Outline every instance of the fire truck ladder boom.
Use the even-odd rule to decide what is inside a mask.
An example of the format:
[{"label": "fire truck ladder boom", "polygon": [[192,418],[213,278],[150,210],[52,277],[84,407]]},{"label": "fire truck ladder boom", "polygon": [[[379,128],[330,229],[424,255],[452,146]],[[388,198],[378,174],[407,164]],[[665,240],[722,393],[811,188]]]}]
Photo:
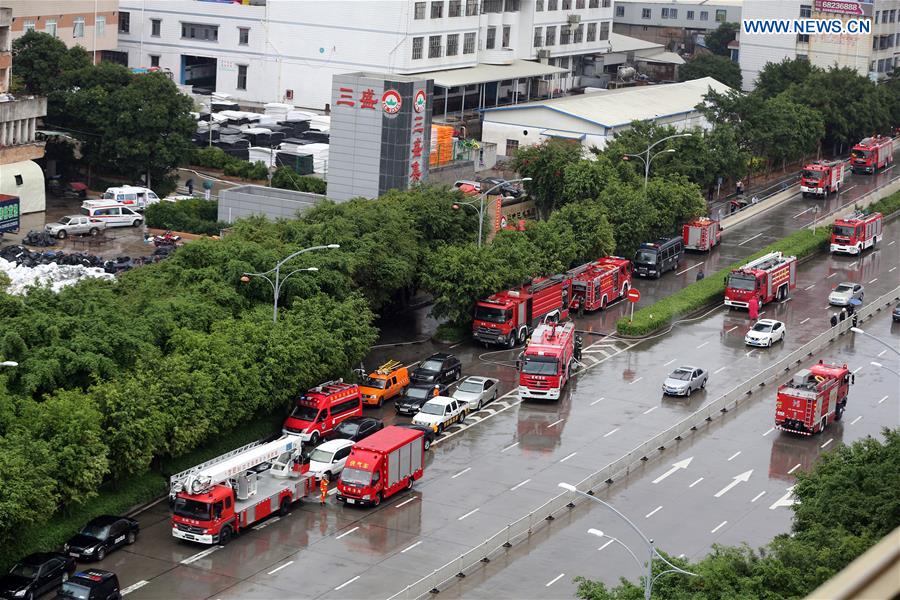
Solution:
[{"label": "fire truck ladder boom", "polygon": [[783,256],[780,251],[776,251],[763,256],[745,265],[742,269],[754,269],[767,270],[783,262]]}]

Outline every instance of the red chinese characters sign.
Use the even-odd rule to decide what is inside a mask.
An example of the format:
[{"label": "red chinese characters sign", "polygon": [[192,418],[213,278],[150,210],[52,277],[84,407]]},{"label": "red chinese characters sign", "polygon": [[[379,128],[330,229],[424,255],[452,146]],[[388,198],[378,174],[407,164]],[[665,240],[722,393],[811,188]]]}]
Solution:
[{"label": "red chinese characters sign", "polygon": [[427,98],[425,90],[420,89],[415,92],[413,102],[413,114],[411,148],[411,159],[409,180],[411,184],[419,183],[424,175],[423,169],[425,125],[426,120],[424,114],[427,107]]},{"label": "red chinese characters sign", "polygon": [[339,96],[335,103],[336,106],[346,106],[352,108],[356,107],[357,101],[359,105],[359,109],[364,109],[375,110],[380,100],[376,97],[374,88],[366,88],[361,90],[358,97],[355,90],[351,87],[339,87]]}]

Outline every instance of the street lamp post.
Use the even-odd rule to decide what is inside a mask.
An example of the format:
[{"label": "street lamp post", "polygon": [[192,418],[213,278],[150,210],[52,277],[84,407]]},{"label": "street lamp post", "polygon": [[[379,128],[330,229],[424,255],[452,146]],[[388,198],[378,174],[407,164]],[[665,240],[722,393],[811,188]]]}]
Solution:
[{"label": "street lamp post", "polygon": [[475,206],[475,200],[468,202],[459,202],[453,204],[453,208],[457,209],[462,206],[469,206],[475,210],[479,218],[478,241],[478,247],[482,246],[483,219],[484,217],[484,202],[487,196],[494,190],[504,185],[513,183],[531,181],[530,177],[510,180],[503,180],[479,195],[478,202],[478,207]]},{"label": "street lamp post", "polygon": [[895,347],[880,338],[868,333],[857,327],[851,327],[850,330],[857,334],[861,334],[874,340],[885,346],[895,353],[900,357],[900,351]]},{"label": "street lamp post", "polygon": [[650,145],[642,152],[635,154],[627,154],[623,155],[623,159],[635,158],[641,160],[645,167],[645,174],[644,189],[646,192],[649,176],[650,164],[655,157],[665,153],[674,153],[676,150],[672,148],[660,151],[651,156],[650,151],[659,144],[668,140],[676,138],[690,137],[694,134],[688,133],[678,134],[665,137]]},{"label": "street lamp post", "polygon": [[[306,248],[293,253],[280,261],[271,270],[261,273],[252,273],[246,272],[242,274],[241,281],[248,284],[250,277],[260,277],[269,282],[273,289],[274,296],[273,313],[273,322],[277,322],[278,312],[278,305],[281,288],[285,281],[293,274],[299,272],[313,272],[318,271],[317,267],[298,268],[288,273],[282,278],[281,275],[281,267],[288,261],[299,255],[310,251],[326,249],[336,249],[340,247],[337,243]],[[274,272],[274,281],[270,277]]]},{"label": "street lamp post", "polygon": [[[663,575],[676,572],[691,576],[698,576],[692,573],[675,566],[659,553],[654,546],[654,541],[646,536],[632,521],[610,504],[594,496],[578,490],[575,486],[561,481],[557,486],[571,492],[579,494],[599,503],[611,510],[622,519],[637,533],[647,546],[649,555],[646,566],[644,593],[645,600],[650,600],[653,583]],[[653,562],[657,557],[671,568],[653,576]],[[588,533],[604,537],[603,532],[589,528]],[[626,547],[638,563],[640,562],[633,553]],[[621,541],[621,545],[625,546]]]},{"label": "street lamp post", "polygon": [[881,363],[873,361],[871,361],[870,364],[876,367],[881,368],[890,372],[894,374],[895,376],[900,377],[900,372],[896,371],[893,369],[884,365]]}]

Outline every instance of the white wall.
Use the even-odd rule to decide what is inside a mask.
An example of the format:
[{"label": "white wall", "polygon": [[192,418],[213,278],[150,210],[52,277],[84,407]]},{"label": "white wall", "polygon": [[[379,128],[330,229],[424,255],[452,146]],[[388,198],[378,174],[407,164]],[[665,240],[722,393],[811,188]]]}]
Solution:
[{"label": "white wall", "polygon": [[[20,214],[44,211],[46,206],[45,185],[43,170],[34,161],[22,161],[22,162],[0,165],[0,194],[20,197]],[[22,175],[23,185],[16,185],[16,175]]]},{"label": "white wall", "polygon": [[[726,22],[739,23],[741,19],[742,8],[740,4],[728,3],[717,4],[714,0],[710,3],[692,2],[665,3],[633,1],[623,2],[619,0],[615,4],[624,8],[624,16],[614,18],[615,23],[660,27],[688,28],[697,29],[716,29],[720,24],[716,19],[716,10],[726,10]],[[662,19],[662,8],[677,9],[677,18],[673,19],[668,18]],[[644,8],[651,9],[650,19],[644,19],[642,16]],[[688,11],[694,11],[694,19],[690,20],[686,17]],[[708,13],[708,19],[701,20],[701,15],[704,11]]]},{"label": "white wall", "polygon": [[[777,63],[786,58],[793,59],[796,55],[796,35],[758,34],[748,34],[741,32],[739,38],[740,47],[739,58],[743,81],[743,90],[748,91],[754,88],[760,70],[769,62]],[[767,0],[744,0],[742,19],[792,19],[799,18],[800,0],[782,0],[778,2]]]}]

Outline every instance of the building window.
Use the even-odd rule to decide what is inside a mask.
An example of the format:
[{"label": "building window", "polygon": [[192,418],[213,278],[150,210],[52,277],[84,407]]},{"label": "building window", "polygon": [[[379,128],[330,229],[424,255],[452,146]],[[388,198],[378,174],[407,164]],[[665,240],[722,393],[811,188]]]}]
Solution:
[{"label": "building window", "polygon": [[507,25],[503,26],[502,42],[501,47],[504,48],[509,48],[510,44],[511,30],[511,26]]},{"label": "building window", "polygon": [[517,12],[519,9],[519,0],[504,0],[504,12]]},{"label": "building window", "polygon": [[811,14],[812,8],[810,5],[800,5],[800,18],[811,18]]},{"label": "building window", "polygon": [[800,43],[808,43],[809,41],[809,35],[805,34],[798,34],[797,37],[797,42]]},{"label": "building window", "polygon": [[85,17],[75,17],[73,25],[73,38],[84,38],[85,22]]},{"label": "building window", "polygon": [[16,185],[19,186],[23,185],[24,181],[23,176],[20,174],[16,174],[14,177]]},{"label": "building window", "polygon": [[414,7],[414,20],[421,20],[425,18],[426,2],[415,2]]},{"label": "building window", "polygon": [[454,56],[458,55],[459,49],[459,34],[447,34],[447,39],[446,56]]},{"label": "building window", "polygon": [[669,9],[667,8],[662,8],[661,11],[661,18],[664,19],[668,19],[669,17]]},{"label": "building window", "polygon": [[420,60],[423,56],[423,37],[414,37],[412,41],[412,60]]},{"label": "building window", "polygon": [[442,36],[438,35],[434,36],[429,36],[429,58],[440,58],[441,56],[442,45],[441,44]]},{"label": "building window", "polygon": [[[26,34],[31,31],[35,31],[35,21],[31,20],[26,20],[24,23],[23,29]],[[46,32],[46,27],[45,30]]]},{"label": "building window", "polygon": [[237,90],[247,90],[247,77],[248,65],[238,65],[237,78]]},{"label": "building window", "polygon": [[895,18],[897,14],[898,10],[894,9],[890,11],[890,23],[894,23],[895,22]]},{"label": "building window", "polygon": [[688,20],[694,20],[695,16],[695,11],[691,10],[688,10],[686,14],[687,21]]},{"label": "building window", "polygon": [[160,37],[161,33],[161,19],[151,19],[151,37]]},{"label": "building window", "polygon": [[95,32],[98,37],[103,37],[105,34],[106,20],[106,16],[97,16],[95,20],[95,26],[96,32]]},{"label": "building window", "polygon": [[495,48],[496,38],[496,27],[487,27],[487,33],[485,43],[485,48],[490,50]]},{"label": "building window", "polygon": [[605,8],[610,8],[612,4],[612,0],[602,0],[602,7]]},{"label": "building window", "polygon": [[543,44],[543,27],[534,27],[534,35],[533,46],[536,48],[540,48]]},{"label": "building window", "polygon": [[583,10],[585,7],[585,0],[576,0],[576,9],[579,10]]},{"label": "building window", "polygon": [[503,0],[482,0],[482,14],[489,13],[498,13],[502,12],[503,6]]},{"label": "building window", "polygon": [[579,23],[576,27],[574,33],[573,39],[573,43],[582,43],[584,39],[584,23]]},{"label": "building window", "polygon": [[434,19],[443,18],[443,6],[444,4],[442,0],[441,1],[431,2],[431,18]]},{"label": "building window", "polygon": [[677,19],[677,9],[673,8],[661,8],[661,19]]},{"label": "building window", "polygon": [[123,33],[127,34],[130,33],[130,13],[128,12],[120,11],[119,15],[118,24],[118,29],[119,33]]},{"label": "building window", "polygon": [[589,8],[594,9],[594,8],[598,8],[600,5],[600,1],[598,0],[590,0],[589,4]]},{"label": "building window", "polygon": [[544,9],[544,0],[536,0],[535,3],[535,11],[538,12],[542,12]]},{"label": "building window", "polygon": [[466,16],[474,16],[478,14],[478,7],[477,0],[466,0]]},{"label": "building window", "polygon": [[465,33],[464,36],[463,54],[473,54],[475,51],[475,45],[476,35],[473,31],[469,33]]},{"label": "building window", "polygon": [[160,56],[158,55],[150,55],[150,66],[153,67],[159,67],[160,65]]},{"label": "building window", "polygon": [[562,0],[562,10],[566,11],[571,10],[572,6],[572,4],[571,0]]},{"label": "building window", "polygon": [[506,152],[505,156],[509,157],[515,155],[518,149],[519,145],[519,141],[512,139],[506,139]]},{"label": "building window", "polygon": [[609,40],[609,33],[610,23],[607,21],[600,23],[600,29],[599,40]]},{"label": "building window", "polygon": [[571,40],[571,29],[570,25],[561,25],[560,28],[560,45],[568,45]]},{"label": "building window", "polygon": [[587,34],[587,42],[593,42],[596,40],[597,26],[597,22],[588,23]]},{"label": "building window", "polygon": [[182,23],[182,39],[190,39],[212,41],[218,41],[218,25],[212,25],[188,23]]},{"label": "building window", "polygon": [[[45,33],[57,38],[57,21],[54,19],[47,19],[45,23]],[[31,30],[34,30],[34,24],[35,23],[31,22]],[[26,32],[27,30],[27,22],[26,24]]]},{"label": "building window", "polygon": [[642,13],[641,18],[644,19],[651,19],[651,9],[649,8],[642,8]]},{"label": "building window", "polygon": [[726,22],[727,15],[727,11],[723,9],[718,9],[717,11],[716,9],[716,14],[715,18],[716,22],[722,23]]},{"label": "building window", "polygon": [[708,11],[700,11],[700,20],[703,21],[707,21],[709,17],[708,16]]},{"label": "building window", "polygon": [[239,34],[239,45],[249,45],[249,36],[250,28],[240,27],[238,28]]},{"label": "building window", "polygon": [[547,10],[550,11],[556,11],[558,8],[558,0],[547,0]]},{"label": "building window", "polygon": [[556,45],[556,26],[547,26],[546,30],[545,45],[552,46]]},{"label": "building window", "polygon": [[624,17],[625,15],[625,6],[620,4],[615,7],[615,16],[618,17]]},{"label": "building window", "polygon": [[462,6],[461,0],[450,0],[449,4],[448,13],[448,17],[457,17],[461,16]]}]

